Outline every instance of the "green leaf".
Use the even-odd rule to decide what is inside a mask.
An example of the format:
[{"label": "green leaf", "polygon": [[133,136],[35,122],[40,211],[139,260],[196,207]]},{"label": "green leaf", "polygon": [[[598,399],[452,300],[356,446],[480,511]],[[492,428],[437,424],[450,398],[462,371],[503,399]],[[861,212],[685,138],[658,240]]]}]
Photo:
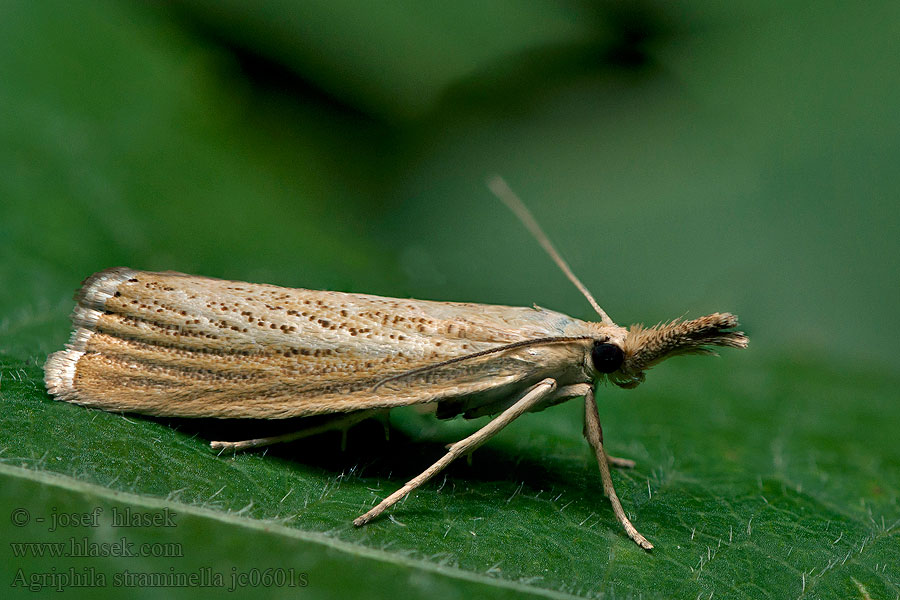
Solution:
[{"label": "green leaf", "polygon": [[[461,593],[468,586],[486,586],[499,595],[512,590],[582,595],[599,592],[668,597],[720,594],[729,597],[767,597],[774,589],[822,597],[854,594],[857,580],[876,598],[896,593],[893,569],[900,559],[896,508],[900,454],[880,422],[900,416],[888,391],[899,383],[894,377],[837,374],[813,365],[762,363],[734,355],[723,365],[679,364],[659,369],[655,382],[631,395],[604,394],[603,414],[608,445],[616,453],[637,459],[638,468],[614,476],[621,496],[637,527],[657,545],[653,553],[644,553],[623,534],[600,491],[597,467],[580,435],[578,402],[522,418],[474,455],[473,465],[455,464],[444,479],[415,493],[383,519],[357,530],[349,521],[441,454],[443,442],[461,435],[459,426],[442,429],[414,412],[399,416],[391,440],[385,442],[380,426],[362,425],[351,431],[345,452],[335,434],[262,452],[218,457],[201,437],[157,422],[94,411],[49,400],[40,388],[38,367],[4,360],[2,433],[4,537],[12,542],[119,539],[179,542],[187,558],[174,563],[179,571],[193,572],[211,564],[226,574],[232,568],[297,568],[308,574],[310,587],[332,587],[343,563],[372,575],[359,584],[391,587],[393,578],[420,576]],[[47,519],[54,511],[87,512],[101,505],[108,515],[113,505],[147,512],[167,507],[191,518],[170,530],[75,527],[51,533],[36,525],[13,528],[5,517],[20,506]],[[13,563],[27,573],[89,565],[114,577],[120,562],[32,559]],[[852,394],[868,407],[848,418],[841,412],[843,400]],[[158,560],[145,563],[150,572],[173,563]],[[315,557],[323,552],[338,559],[322,566]],[[210,537],[221,540],[226,548],[207,548]],[[229,539],[243,550],[226,552]]]},{"label": "green leaf", "polygon": [[[568,22],[554,3],[533,3],[495,44],[452,50],[487,35],[502,9],[469,7],[461,20],[441,8],[413,19],[311,2],[303,9],[329,22],[296,51],[296,28],[266,41],[270,23],[291,10],[272,3],[243,31],[241,8],[230,8],[217,24],[198,1],[185,18],[203,34],[147,4],[7,2],[0,11],[0,399],[0,582],[24,597],[23,581],[52,591],[67,573],[107,576],[68,591],[77,596],[121,596],[112,579],[122,573],[222,574],[227,589],[231,574],[306,574],[306,587],[251,585],[272,596],[352,597],[360,595],[442,598],[526,596],[636,598],[896,598],[900,592],[900,467],[895,336],[898,324],[897,93],[894,3],[848,14],[835,6],[785,10],[760,5],[750,27],[737,31],[725,15],[707,13],[704,32],[692,28],[692,13],[597,15],[592,27]],[[337,433],[247,454],[217,455],[207,444],[228,426],[110,414],[54,401],[43,391],[41,364],[67,340],[73,291],[87,274],[118,264],[296,286],[464,301],[545,305],[588,319],[583,301],[483,189],[483,175],[498,167],[515,185],[613,317],[653,320],[723,309],[740,313],[752,340],[749,351],[725,351],[720,359],[682,358],[661,365],[633,392],[603,387],[597,394],[609,450],[637,461],[637,469],[612,474],[625,509],[657,549],[644,553],[624,535],[601,491],[597,466],[582,436],[578,400],[523,418],[374,523],[357,530],[350,521],[441,456],[443,449],[487,420],[439,422],[412,409],[392,413],[388,441],[379,422],[362,423],[350,431],[345,450]],[[176,543],[177,557],[25,557],[22,543],[112,543]],[[175,527],[113,528],[112,510],[175,515]],[[213,589],[168,588],[141,580],[133,595],[198,597]],[[271,79],[234,45],[292,70]],[[90,517],[99,506],[102,520],[48,531],[54,515]],[[417,34],[419,21],[448,34],[444,45]],[[626,72],[621,57],[644,58]]]},{"label": "green leaf", "polygon": [[[326,598],[368,595],[373,589],[405,596],[463,598],[472,596],[498,598],[535,594],[525,587],[347,543],[285,526],[279,520],[255,521],[221,508],[200,507],[88,485],[80,481],[33,470],[0,466],[0,504],[9,518],[3,521],[2,529],[11,560],[5,560],[0,572],[16,596],[37,592],[90,590],[90,597],[120,597],[124,588],[130,596],[155,595],[160,592],[190,596],[185,583],[201,592],[214,591],[242,592],[263,587],[271,597],[294,597],[297,593]],[[154,521],[156,525],[134,526]],[[208,540],[222,541],[211,545]]]}]

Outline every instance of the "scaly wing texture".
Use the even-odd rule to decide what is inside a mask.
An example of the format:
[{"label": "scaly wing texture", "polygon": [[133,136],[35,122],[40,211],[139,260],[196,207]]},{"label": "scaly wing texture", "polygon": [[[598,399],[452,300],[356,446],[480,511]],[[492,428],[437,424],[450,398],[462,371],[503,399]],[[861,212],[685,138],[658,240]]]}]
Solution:
[{"label": "scaly wing texture", "polygon": [[376,387],[386,377],[504,344],[542,337],[589,335],[587,324],[545,309],[394,299],[368,295],[306,290],[197,277],[171,272],[144,272],[115,267],[89,277],[76,295],[78,303],[72,317],[75,329],[66,350],[52,354],[44,367],[48,391],[62,400],[100,408],[156,415],[194,417],[283,418],[397,406],[472,395],[484,395],[486,403],[549,376],[583,380],[579,365],[584,354],[584,342],[526,347],[459,362],[410,377],[401,377]]}]

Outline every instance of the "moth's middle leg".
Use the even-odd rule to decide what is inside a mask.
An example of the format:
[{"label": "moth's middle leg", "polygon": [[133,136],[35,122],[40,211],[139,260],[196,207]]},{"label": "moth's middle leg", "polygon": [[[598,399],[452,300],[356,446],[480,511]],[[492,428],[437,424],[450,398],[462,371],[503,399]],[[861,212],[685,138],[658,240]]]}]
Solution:
[{"label": "moth's middle leg", "polygon": [[556,381],[551,378],[547,378],[532,386],[524,396],[480,429],[468,437],[451,445],[445,455],[422,473],[411,480],[372,509],[353,521],[354,525],[361,526],[372,520],[448,466],[453,460],[475,449],[485,442],[511,422],[543,400],[556,389]]}]

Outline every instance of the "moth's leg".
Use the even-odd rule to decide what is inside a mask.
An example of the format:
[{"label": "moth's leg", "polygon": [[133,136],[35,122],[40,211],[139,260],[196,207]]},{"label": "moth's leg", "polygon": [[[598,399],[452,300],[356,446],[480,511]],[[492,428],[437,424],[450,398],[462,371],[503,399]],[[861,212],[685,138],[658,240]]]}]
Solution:
[{"label": "moth's leg", "polygon": [[[634,468],[636,463],[632,460],[613,456],[606,453],[604,449],[608,464],[617,468]],[[603,441],[603,430],[598,417],[597,422],[597,428],[599,436],[599,440],[602,445]],[[591,402],[593,402],[595,407],[594,411],[596,412],[596,403],[593,396],[593,389],[590,393]],[[586,417],[585,422],[585,436],[587,436],[587,426],[588,420]],[[585,398],[587,399],[588,395],[586,393]]]},{"label": "moth's leg", "polygon": [[[582,384],[575,384],[561,387],[556,390],[551,397],[551,402],[556,401],[561,401],[566,399],[584,396],[586,397],[594,392],[591,384],[584,383]],[[635,464],[633,460],[611,456],[607,454],[606,456],[609,465],[618,468],[634,468]],[[599,432],[601,443],[603,439],[602,427]],[[587,434],[585,429],[585,436]]]},{"label": "moth's leg", "polygon": [[618,468],[634,468],[636,464],[634,460],[617,457],[607,454],[606,456],[609,465]]},{"label": "moth's leg", "polygon": [[[335,429],[343,429],[345,433],[347,429],[358,422],[374,415],[378,411],[357,411],[332,419],[320,424],[283,435],[236,441],[213,441],[209,443],[213,449],[237,451],[293,441]],[[344,442],[342,438],[342,449]]]},{"label": "moth's leg", "polygon": [[445,455],[422,473],[408,482],[401,488],[386,498],[371,510],[354,520],[353,525],[362,526],[376,517],[445,468],[454,460],[460,456],[472,451],[485,442],[507,425],[541,401],[556,389],[556,381],[550,377],[536,384],[519,400],[483,427],[470,436],[451,445]]},{"label": "moth's leg", "polygon": [[591,384],[584,383],[582,384],[574,384],[561,387],[556,390],[551,396],[550,401],[562,401],[568,399],[586,395],[591,390]]},{"label": "moth's leg", "polygon": [[592,389],[585,396],[585,436],[595,451],[600,469],[604,492],[611,502],[615,515],[624,528],[629,537],[645,550],[649,550],[654,547],[647,539],[638,532],[627,517],[616,494],[611,478],[608,464],[609,460],[603,446],[600,422],[596,404]]}]

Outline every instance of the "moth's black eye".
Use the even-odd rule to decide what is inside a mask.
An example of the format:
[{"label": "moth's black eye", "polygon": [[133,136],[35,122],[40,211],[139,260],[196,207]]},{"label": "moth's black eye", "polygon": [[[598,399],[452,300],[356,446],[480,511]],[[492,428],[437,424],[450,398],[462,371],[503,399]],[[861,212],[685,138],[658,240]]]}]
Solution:
[{"label": "moth's black eye", "polygon": [[593,348],[591,357],[595,368],[598,372],[605,373],[611,373],[619,369],[624,360],[624,353],[622,349],[616,345],[607,343],[596,343]]}]

